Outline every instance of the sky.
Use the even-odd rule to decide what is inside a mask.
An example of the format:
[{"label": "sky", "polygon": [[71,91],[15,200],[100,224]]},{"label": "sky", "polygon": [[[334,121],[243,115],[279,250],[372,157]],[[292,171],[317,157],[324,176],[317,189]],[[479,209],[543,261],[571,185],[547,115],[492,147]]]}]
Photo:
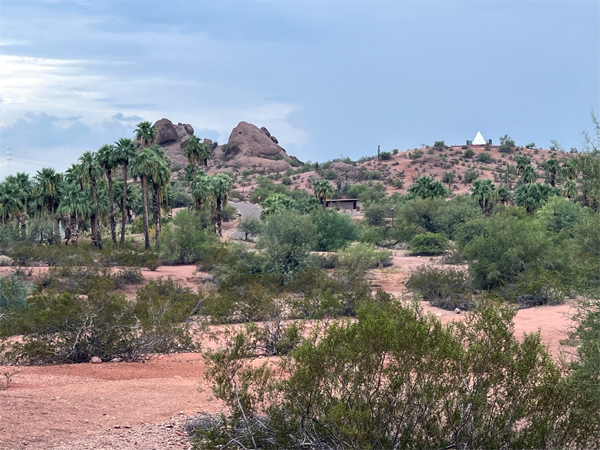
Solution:
[{"label": "sky", "polygon": [[199,137],[226,142],[232,130],[241,120],[267,127],[289,153],[302,160],[323,161],[341,156],[354,158],[396,148],[402,151],[443,139],[447,144],[463,144],[478,132],[495,143],[508,133],[520,146],[533,142],[546,149],[554,139],[566,149],[581,147],[583,130],[591,131],[590,110],[600,113],[600,1],[301,1],[53,1],[1,0],[0,5],[0,178],[17,171],[32,172],[48,165],[64,171],[83,152],[131,135],[138,121],[167,118],[176,123],[190,123]]}]

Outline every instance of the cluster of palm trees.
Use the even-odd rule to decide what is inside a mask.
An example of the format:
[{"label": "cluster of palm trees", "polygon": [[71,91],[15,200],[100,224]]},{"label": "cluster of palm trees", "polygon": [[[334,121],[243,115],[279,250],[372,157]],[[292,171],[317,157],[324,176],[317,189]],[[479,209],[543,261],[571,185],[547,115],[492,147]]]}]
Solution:
[{"label": "cluster of palm trees", "polygon": [[[100,217],[106,218],[110,228],[112,241],[117,245],[117,233],[115,203],[120,204],[121,220],[120,246],[124,246],[126,224],[131,221],[131,212],[137,199],[128,178],[141,181],[145,245],[146,250],[150,247],[148,191],[152,192],[153,223],[155,227],[155,240],[158,245],[161,228],[161,208],[164,204],[163,199],[170,183],[171,171],[170,160],[159,146],[155,145],[158,134],[156,127],[149,122],[141,121],[134,132],[134,139],[122,138],[112,144],[103,145],[97,152],[87,151],[82,154],[78,161],[62,174],[51,168],[43,168],[32,178],[24,173],[8,176],[0,185],[0,222],[5,223],[15,220],[25,234],[27,220],[31,218],[54,219],[58,227],[63,225],[67,244],[77,245],[79,232],[90,224],[92,244],[101,249]],[[115,184],[121,184],[121,196],[114,191]],[[115,180],[120,167],[122,180]]]}]

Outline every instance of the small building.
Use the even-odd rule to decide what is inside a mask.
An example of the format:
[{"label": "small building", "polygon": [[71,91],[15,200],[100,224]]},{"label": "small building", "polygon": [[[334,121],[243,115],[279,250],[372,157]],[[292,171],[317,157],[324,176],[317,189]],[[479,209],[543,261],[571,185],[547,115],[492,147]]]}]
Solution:
[{"label": "small building", "polygon": [[360,201],[357,199],[335,199],[331,200],[326,200],[326,208],[332,208],[340,210],[357,210],[360,206]]}]

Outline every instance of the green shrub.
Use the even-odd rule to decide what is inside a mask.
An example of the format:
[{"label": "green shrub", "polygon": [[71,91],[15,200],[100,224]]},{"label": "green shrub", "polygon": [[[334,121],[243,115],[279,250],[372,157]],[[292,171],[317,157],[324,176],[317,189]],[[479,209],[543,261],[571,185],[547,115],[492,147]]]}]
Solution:
[{"label": "green shrub", "polygon": [[173,221],[163,228],[160,240],[160,258],[167,263],[172,264],[180,263],[183,264],[188,264],[200,261],[218,246],[216,234],[211,231],[205,230],[198,214],[190,211],[182,210],[173,218]]},{"label": "green shrub", "polygon": [[409,157],[411,160],[415,160],[421,158],[424,154],[422,150],[418,149],[417,150],[413,150],[413,151],[409,153]]},{"label": "green shrub", "polygon": [[358,273],[364,272],[369,269],[379,267],[377,266],[385,267],[392,266],[391,251],[383,250],[376,250],[374,244],[357,243],[357,244],[349,246],[339,252],[339,262],[340,266]]},{"label": "green shrub", "polygon": [[453,311],[457,308],[463,310],[468,310],[473,308],[473,291],[468,273],[464,271],[451,268],[440,268],[432,266],[422,266],[412,271],[408,279],[405,284],[407,288],[421,296],[423,300],[430,302],[430,305]]},{"label": "green shrub", "polygon": [[290,177],[288,176],[284,176],[283,178],[282,176],[281,183],[284,185],[288,186],[292,184],[292,181]]},{"label": "green shrub", "polygon": [[398,189],[399,189],[403,188],[404,184],[404,182],[402,179],[398,178],[397,178],[392,181],[392,186]]},{"label": "green shrub", "polygon": [[[11,323],[0,330],[0,337],[6,338],[3,356],[9,362],[20,364],[40,364],[74,362],[88,362],[94,355],[106,361],[116,357],[132,361],[146,359],[158,352],[169,352],[193,348],[188,323],[174,322],[164,323],[172,317],[182,318],[182,315],[173,315],[171,308],[159,300],[152,299],[146,302],[132,302],[104,287],[90,292],[86,297],[66,292],[61,293],[51,292],[35,295],[28,298],[26,307]],[[10,340],[10,335],[21,334],[23,338],[18,341]]]},{"label": "green shrub", "polygon": [[315,248],[318,251],[327,251],[336,250],[343,247],[349,242],[358,239],[358,229],[351,217],[343,213],[338,213],[336,210],[330,209],[325,210],[317,209],[311,213],[311,219],[317,230],[317,240]]},{"label": "green shrub", "polygon": [[463,180],[464,184],[466,184],[470,183],[476,179],[478,178],[478,176],[477,172],[474,168],[470,168],[465,171],[465,172],[463,176]]},{"label": "green shrub", "polygon": [[387,161],[391,160],[392,156],[392,152],[382,151],[379,153],[379,159],[382,161]]},{"label": "green shrub", "polygon": [[465,158],[469,158],[469,159],[473,157],[475,153],[474,152],[471,148],[467,148],[464,152],[463,155]]},{"label": "green shrub", "polygon": [[[227,408],[228,414],[201,422],[195,448],[221,448],[233,440],[244,448],[406,448],[509,448],[584,447],[598,438],[597,425],[591,431],[581,427],[571,414],[586,405],[584,399],[573,398],[563,375],[541,343],[539,334],[524,335],[521,343],[515,335],[512,320],[517,311],[511,308],[487,304],[461,321],[444,326],[416,307],[393,302],[381,306],[373,302],[362,305],[355,321],[337,322],[326,326],[323,332],[306,339],[277,367],[274,362],[254,363],[255,352],[249,338],[243,332],[234,336],[218,349],[206,355],[208,376],[213,383],[213,393]],[[585,410],[595,412],[597,406]]]},{"label": "green shrub", "polygon": [[410,247],[411,254],[433,256],[444,253],[448,247],[448,240],[444,235],[426,232],[426,233],[415,235],[410,242]]},{"label": "green shrub", "polygon": [[368,224],[372,226],[381,226],[385,224],[385,218],[389,215],[387,209],[382,206],[377,204],[372,205],[367,207],[364,211],[364,216]]},{"label": "green shrub", "polygon": [[323,172],[323,178],[324,178],[328,180],[334,180],[338,178],[338,173],[334,170],[332,169],[328,169]]},{"label": "green shrub", "polygon": [[32,289],[32,284],[24,281],[19,277],[14,275],[10,275],[7,277],[0,278],[0,325],[3,319],[7,319],[13,312],[18,311],[26,307],[26,299]]},{"label": "green shrub", "polygon": [[500,142],[499,151],[502,153],[513,153],[515,150],[516,145],[514,140],[507,135],[503,135],[505,136],[500,137]]},{"label": "green shrub", "polygon": [[478,160],[479,161],[483,163],[492,163],[494,160],[489,153],[485,152],[483,152],[479,154],[477,158]]}]

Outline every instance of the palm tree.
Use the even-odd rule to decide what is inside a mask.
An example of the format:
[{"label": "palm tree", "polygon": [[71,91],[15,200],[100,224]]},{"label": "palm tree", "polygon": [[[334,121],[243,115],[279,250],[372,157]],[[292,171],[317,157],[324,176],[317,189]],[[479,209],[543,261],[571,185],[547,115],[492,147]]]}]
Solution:
[{"label": "palm tree", "polygon": [[195,208],[198,213],[206,206],[213,203],[214,194],[213,177],[205,175],[204,171],[200,171],[200,172],[197,176],[193,182],[192,195],[195,201]]},{"label": "palm tree", "polygon": [[499,188],[496,194],[496,197],[501,203],[506,204],[510,203],[512,200],[512,195],[510,191],[510,190],[505,187],[500,187],[502,188]]},{"label": "palm tree", "polygon": [[273,194],[266,199],[263,204],[263,210],[261,213],[261,219],[265,220],[264,219],[271,215],[276,214],[285,210],[292,209],[296,204],[295,200],[287,195],[283,194]]},{"label": "palm tree", "polygon": [[23,206],[19,198],[18,186],[8,181],[6,181],[0,184],[0,220],[5,224],[9,222],[11,216],[17,217],[21,213]]},{"label": "palm tree", "polygon": [[327,180],[318,180],[314,182],[313,189],[314,195],[318,198],[321,203],[323,210],[327,209],[326,208],[327,201],[333,197],[335,191],[331,183]]},{"label": "palm tree", "polygon": [[211,155],[211,149],[208,145],[207,143],[203,142],[200,149],[199,155],[200,159],[203,163],[205,170],[208,166],[208,160],[210,159]]},{"label": "palm tree", "polygon": [[476,200],[484,214],[490,216],[490,204],[496,196],[496,191],[495,187],[490,179],[486,179],[484,180],[475,180],[472,184],[471,193],[471,197]]},{"label": "palm tree", "polygon": [[516,202],[518,206],[525,207],[528,215],[530,215],[537,209],[542,206],[544,202],[539,188],[540,185],[537,183],[525,183],[527,184],[522,184],[516,188],[515,192],[516,196]]},{"label": "palm tree", "polygon": [[517,175],[520,175],[525,167],[531,165],[531,161],[530,160],[527,156],[521,155],[517,155],[515,158],[516,165],[517,171]]},{"label": "palm tree", "polygon": [[138,122],[137,127],[134,131],[136,141],[138,141],[142,149],[155,144],[158,137],[158,132],[157,128],[148,121],[143,121],[139,123]]},{"label": "palm tree", "polygon": [[557,159],[554,158],[550,159],[546,162],[546,172],[547,170],[549,184],[553,187],[555,187],[556,183],[556,176],[559,169],[559,162]]},{"label": "palm tree", "polygon": [[127,220],[127,193],[128,171],[129,162],[136,155],[135,143],[130,139],[126,138],[122,138],[115,142],[115,164],[123,166],[123,181],[121,203],[121,231],[120,246],[124,248],[125,240],[125,232]]},{"label": "palm tree", "polygon": [[163,194],[169,185],[171,176],[171,165],[170,160],[160,146],[152,146],[148,148],[154,150],[154,156],[153,161],[156,166],[154,172],[151,177],[153,197],[153,220],[155,227],[155,244],[158,248],[161,229],[161,208],[163,200]]},{"label": "palm tree", "polygon": [[92,194],[93,208],[91,220],[92,244],[102,250],[102,245],[99,222],[97,185],[97,181],[103,175],[103,171],[96,157],[96,152],[86,151],[79,158],[83,175],[83,184],[91,186]]},{"label": "palm tree", "polygon": [[448,190],[451,195],[452,191],[451,189],[452,189],[451,185],[455,177],[455,172],[453,171],[444,171],[443,176],[443,182],[447,183],[448,185]]},{"label": "palm tree", "polygon": [[216,226],[216,231],[222,237],[222,232],[221,228],[222,222],[222,209],[227,207],[228,198],[233,186],[231,179],[227,174],[219,174],[212,177],[214,190],[216,213],[216,218],[215,222]]},{"label": "palm tree", "polygon": [[535,183],[538,177],[538,175],[536,171],[533,167],[532,165],[527,165],[522,169],[521,182],[526,184]]},{"label": "palm tree", "polygon": [[561,170],[564,176],[568,178],[568,180],[575,180],[579,175],[579,169],[577,164],[577,160],[573,159],[569,159],[563,163]]},{"label": "palm tree", "polygon": [[148,178],[155,175],[157,168],[155,151],[152,145],[151,147],[147,147],[137,153],[131,162],[131,175],[133,176],[134,180],[141,179],[142,198],[143,210],[144,231],[145,243],[145,250],[150,248],[149,232],[148,195]]},{"label": "palm tree", "polygon": [[200,161],[202,161],[201,155],[202,153],[202,148],[204,145],[197,136],[191,134],[185,142],[184,153],[188,160],[188,165],[191,171],[191,179],[195,180],[197,173],[197,166]]},{"label": "palm tree", "polygon": [[98,161],[100,165],[105,171],[108,183],[109,218],[112,240],[114,244],[117,244],[116,231],[115,209],[114,202],[113,184],[112,175],[112,170],[118,168],[118,163],[117,152],[114,145],[104,144],[98,151]]},{"label": "palm tree", "polygon": [[68,245],[70,240],[75,247],[78,243],[78,230],[77,225],[78,217],[84,217],[92,215],[93,209],[85,192],[81,190],[80,184],[76,182],[72,182],[65,185],[61,195],[60,204],[56,212],[69,215],[70,219],[70,226],[66,244]]},{"label": "palm tree", "polygon": [[416,196],[420,197],[424,199],[431,198],[445,198],[448,193],[442,183],[438,181],[434,181],[433,177],[426,176],[422,176],[414,182],[412,186],[407,190],[412,194]]},{"label": "palm tree", "polygon": [[59,195],[59,185],[63,177],[52,168],[43,168],[38,171],[34,178],[36,184],[33,190],[33,195],[37,198],[37,202],[40,207],[45,206],[47,216],[48,215],[52,215],[55,210]]},{"label": "palm tree", "polygon": [[565,183],[564,188],[561,194],[569,199],[571,199],[576,198],[578,195],[578,191],[576,182],[572,180],[567,180]]}]

